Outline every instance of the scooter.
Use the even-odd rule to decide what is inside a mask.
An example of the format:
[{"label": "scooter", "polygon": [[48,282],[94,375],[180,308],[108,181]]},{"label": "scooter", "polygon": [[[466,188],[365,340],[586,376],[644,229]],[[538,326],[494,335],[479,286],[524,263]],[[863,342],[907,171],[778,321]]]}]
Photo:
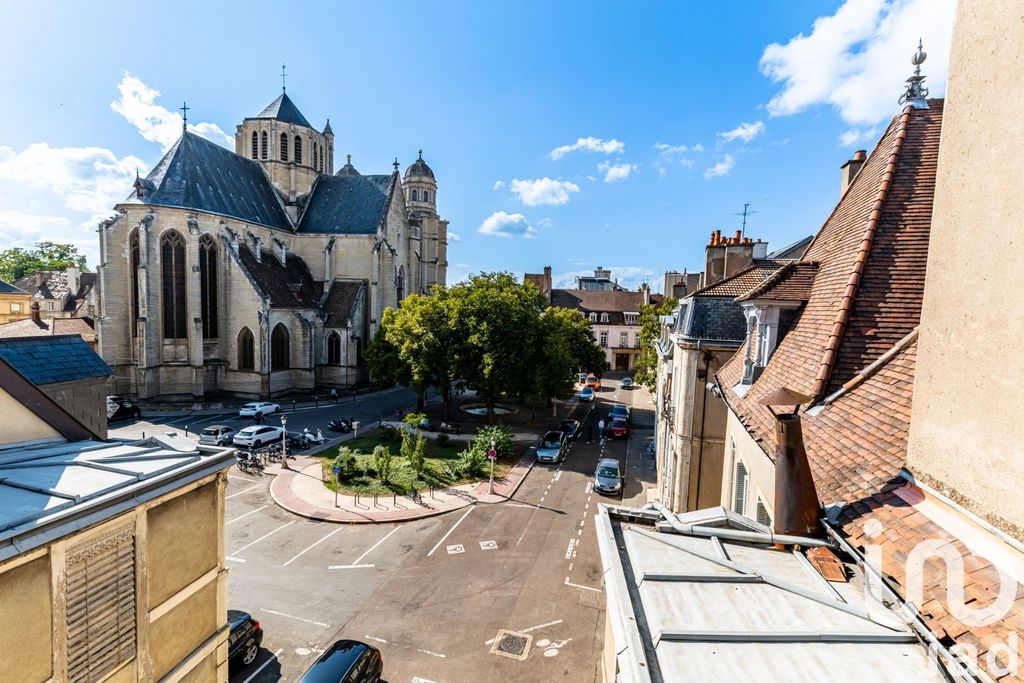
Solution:
[{"label": "scooter", "polygon": [[312,432],[307,428],[302,431],[301,436],[306,443],[307,448],[325,443],[325,438],[322,434],[321,430],[317,429],[315,433]]},{"label": "scooter", "polygon": [[330,431],[342,433],[348,433],[352,431],[351,422],[344,418],[340,418],[330,421],[328,427]]},{"label": "scooter", "polygon": [[441,433],[452,434],[462,434],[462,427],[458,422],[452,421],[442,421],[439,426],[439,430]]}]

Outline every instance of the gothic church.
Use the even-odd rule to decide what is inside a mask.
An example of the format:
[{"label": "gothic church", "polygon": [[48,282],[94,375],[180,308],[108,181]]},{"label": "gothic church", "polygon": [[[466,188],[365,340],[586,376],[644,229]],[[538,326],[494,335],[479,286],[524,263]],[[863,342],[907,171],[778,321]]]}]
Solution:
[{"label": "gothic church", "polygon": [[408,293],[426,293],[446,280],[447,224],[436,212],[436,179],[421,155],[400,177],[397,159],[391,174],[361,175],[349,161],[334,174],[334,135],[328,122],[322,131],[315,130],[284,91],[269,106],[237,127],[233,153],[186,130],[146,178],[138,178],[129,197],[115,207],[117,214],[99,225],[101,262],[98,269],[102,316],[97,325],[101,356],[115,371],[117,392],[140,397],[234,395],[263,398],[321,387],[348,387],[368,378],[362,352],[376,331],[384,308],[396,306]]}]

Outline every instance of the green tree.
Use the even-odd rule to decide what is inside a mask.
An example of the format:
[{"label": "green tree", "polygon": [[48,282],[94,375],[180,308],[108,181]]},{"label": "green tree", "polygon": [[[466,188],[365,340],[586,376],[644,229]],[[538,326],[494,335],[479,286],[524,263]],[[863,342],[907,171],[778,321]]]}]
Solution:
[{"label": "green tree", "polygon": [[651,304],[641,306],[639,320],[641,328],[640,339],[640,353],[637,359],[634,375],[634,381],[638,384],[645,385],[653,392],[656,386],[657,378],[657,353],[653,344],[661,337],[661,327],[659,316],[671,314],[679,302],[670,298],[657,305]]},{"label": "green tree", "polygon": [[389,448],[382,444],[378,444],[373,451],[374,466],[378,477],[382,482],[387,483],[389,482],[392,469],[393,457]]},{"label": "green tree", "polygon": [[513,435],[510,428],[506,425],[493,425],[480,428],[474,443],[474,447],[485,453],[493,444],[499,458],[507,458],[514,454],[514,444]]},{"label": "green tree", "polygon": [[[394,325],[397,314],[396,309],[386,308],[383,313],[380,326],[373,339],[368,345],[364,354],[369,369],[373,377],[387,385],[399,384],[406,386],[410,386],[412,382],[412,372],[409,364],[403,356],[398,346],[389,339],[388,331]],[[426,386],[421,389],[415,387],[420,410],[424,402]]]},{"label": "green tree", "polygon": [[341,447],[334,461],[334,466],[340,468],[339,478],[343,480],[349,479],[355,472],[357,461],[354,452],[348,447]]},{"label": "green tree", "polygon": [[420,480],[425,461],[427,444],[426,437],[421,435],[416,437],[415,442],[410,459],[410,463],[413,469],[415,480]]},{"label": "green tree", "polygon": [[62,270],[70,264],[76,264],[82,272],[87,270],[86,257],[80,253],[75,245],[45,241],[35,243],[33,250],[15,247],[0,251],[0,279],[9,282],[39,270]]}]

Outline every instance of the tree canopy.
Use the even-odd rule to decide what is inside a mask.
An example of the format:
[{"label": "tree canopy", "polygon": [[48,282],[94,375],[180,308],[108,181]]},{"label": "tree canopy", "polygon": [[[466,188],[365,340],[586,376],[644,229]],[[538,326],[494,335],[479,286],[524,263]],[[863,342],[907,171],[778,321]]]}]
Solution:
[{"label": "tree canopy", "polygon": [[0,280],[11,282],[24,276],[40,270],[61,270],[74,263],[83,271],[87,270],[86,263],[86,257],[80,253],[75,245],[46,241],[36,242],[35,248],[29,249],[14,247],[0,251]]},{"label": "tree canopy", "polygon": [[372,373],[379,379],[413,387],[422,403],[427,388],[434,387],[445,401],[445,416],[450,416],[452,393],[456,382],[476,391],[491,415],[495,404],[503,395],[521,400],[545,401],[570,393],[576,371],[601,366],[604,354],[595,342],[590,327],[578,311],[545,307],[543,298],[532,284],[521,284],[510,273],[483,273],[449,288],[437,287],[432,295],[410,295],[395,309],[389,309],[382,317],[381,327],[366,353]]},{"label": "tree canopy", "polygon": [[656,385],[657,377],[657,354],[654,348],[654,342],[661,337],[661,328],[659,316],[671,314],[679,302],[669,297],[657,305],[649,304],[641,306],[639,320],[641,328],[640,339],[640,351],[636,364],[634,375],[634,381],[638,384],[644,385],[653,391]]}]

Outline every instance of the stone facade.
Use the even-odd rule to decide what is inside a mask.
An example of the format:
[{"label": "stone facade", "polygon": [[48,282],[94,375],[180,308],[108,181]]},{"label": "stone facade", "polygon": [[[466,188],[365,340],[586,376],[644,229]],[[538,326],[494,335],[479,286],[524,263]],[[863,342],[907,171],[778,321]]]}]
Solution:
[{"label": "stone facade", "polygon": [[[361,176],[349,162],[332,177],[334,136],[328,125],[322,133],[311,129],[285,94],[264,111],[238,126],[235,155],[187,132],[146,179],[137,179],[133,195],[116,207],[117,215],[100,224],[100,287],[104,314],[98,324],[101,356],[115,369],[118,393],[147,398],[172,395],[204,396],[221,392],[250,397],[267,397],[324,386],[349,386],[368,379],[361,353],[376,331],[383,312],[411,293],[426,293],[446,280],[447,223],[436,214],[436,180],[421,158],[400,176],[397,161],[389,175]],[[417,201],[407,201],[412,186],[417,190]],[[301,143],[302,159],[296,159],[297,140]]]}]

